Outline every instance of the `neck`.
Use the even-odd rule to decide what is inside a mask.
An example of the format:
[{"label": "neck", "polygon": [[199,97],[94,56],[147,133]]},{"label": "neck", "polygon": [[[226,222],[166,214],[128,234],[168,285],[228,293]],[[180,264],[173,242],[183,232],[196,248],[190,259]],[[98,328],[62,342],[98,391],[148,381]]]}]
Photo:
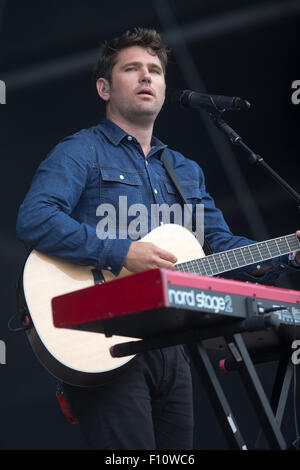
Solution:
[{"label": "neck", "polygon": [[129,134],[135,137],[140,144],[142,148],[145,158],[149,152],[151,148],[151,142],[153,130],[153,122],[149,123],[145,123],[139,122],[140,123],[131,122],[126,119],[122,119],[121,117],[116,117],[112,115],[112,113],[107,112],[106,117],[117,125]]}]

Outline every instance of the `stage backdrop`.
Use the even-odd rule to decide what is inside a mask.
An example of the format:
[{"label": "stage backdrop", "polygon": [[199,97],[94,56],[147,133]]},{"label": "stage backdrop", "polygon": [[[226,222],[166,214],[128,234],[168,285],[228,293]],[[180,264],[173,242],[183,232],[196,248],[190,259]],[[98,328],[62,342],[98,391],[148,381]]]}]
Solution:
[{"label": "stage backdrop", "polygon": [[[68,424],[60,412],[55,395],[57,382],[36,359],[23,332],[13,333],[8,330],[8,321],[16,312],[15,283],[20,273],[27,254],[15,234],[15,223],[18,209],[28,189],[37,166],[60,139],[79,130],[96,124],[104,115],[104,109],[96,93],[90,74],[101,42],[135,26],[156,27],[173,50],[167,74],[168,90],[191,89],[202,92],[242,97],[252,103],[250,110],[226,114],[226,119],[250,146],[299,192],[299,176],[299,82],[299,1],[189,1],[115,2],[53,0],[49,2],[11,0],[0,2],[0,55],[1,105],[0,117],[1,181],[1,224],[0,241],[1,263],[1,296],[0,339],[5,347],[5,356],[0,368],[0,449],[85,449],[78,426]],[[174,105],[166,104],[156,123],[155,133],[163,142],[199,163],[205,172],[207,188],[223,212],[233,232],[260,240],[294,232],[299,225],[299,211],[294,202],[278,185],[256,166],[251,166],[243,153],[233,147],[210,123],[208,117],[196,111],[182,110]],[[227,445],[201,383],[194,373],[196,426],[195,449],[228,449]],[[252,449],[260,427],[236,372],[219,377],[249,445]],[[282,428],[290,444],[296,438],[291,392]],[[276,363],[258,366],[264,387],[269,394],[273,384]],[[290,275],[275,285],[299,290],[299,275]],[[211,354],[215,364],[219,358],[217,354]],[[299,403],[299,386],[296,399]],[[11,324],[18,328],[18,321]]]}]

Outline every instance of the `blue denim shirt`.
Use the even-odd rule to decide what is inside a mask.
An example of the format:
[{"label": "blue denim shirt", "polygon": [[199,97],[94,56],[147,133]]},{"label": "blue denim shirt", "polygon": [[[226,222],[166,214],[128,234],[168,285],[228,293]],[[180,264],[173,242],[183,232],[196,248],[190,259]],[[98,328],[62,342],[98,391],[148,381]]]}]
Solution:
[{"label": "blue denim shirt", "polygon": [[[203,203],[205,207],[205,234],[214,252],[218,252],[253,243],[252,240],[232,234],[220,210],[216,208],[213,200],[206,190],[203,172],[197,163],[170,149],[153,136],[151,150],[146,159],[138,140],[104,117],[99,124],[88,129],[84,129],[58,143],[42,162],[36,172],[29,190],[19,210],[17,221],[17,234],[20,239],[43,252],[61,257],[81,265],[92,265],[99,269],[110,269],[116,276],[120,271],[132,240],[118,232],[115,238],[97,237],[97,225],[107,214],[99,213],[99,206],[105,203],[117,207],[120,196],[127,196],[127,206],[138,203],[143,203],[151,215],[151,204],[169,204],[180,203],[180,199],[161,161],[162,152],[164,152],[174,168],[189,204]],[[258,279],[262,282],[275,280],[281,273],[295,270],[288,266],[287,257],[282,257],[272,261],[274,269]],[[251,266],[229,273],[229,277],[256,281],[257,279],[249,274],[257,266]],[[128,215],[127,226],[133,220],[133,216]],[[125,215],[117,214],[117,221]]]}]

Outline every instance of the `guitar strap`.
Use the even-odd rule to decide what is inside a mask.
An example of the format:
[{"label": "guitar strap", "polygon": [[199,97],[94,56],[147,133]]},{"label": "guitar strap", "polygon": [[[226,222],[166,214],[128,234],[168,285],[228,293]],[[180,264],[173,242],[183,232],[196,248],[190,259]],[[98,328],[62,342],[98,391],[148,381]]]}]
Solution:
[{"label": "guitar strap", "polygon": [[[163,153],[161,158],[164,166],[179,195],[184,204],[188,204],[179,181],[173,167],[168,159],[164,153]],[[214,253],[209,243],[205,237],[204,236],[204,240],[203,249],[206,256]],[[192,214],[192,223],[194,227],[196,227],[196,223],[194,214]]]}]

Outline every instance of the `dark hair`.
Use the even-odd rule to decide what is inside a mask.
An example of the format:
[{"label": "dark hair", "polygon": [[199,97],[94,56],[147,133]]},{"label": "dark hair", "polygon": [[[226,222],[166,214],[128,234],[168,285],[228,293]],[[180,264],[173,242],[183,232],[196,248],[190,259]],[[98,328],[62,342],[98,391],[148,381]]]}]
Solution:
[{"label": "dark hair", "polygon": [[165,45],[164,45],[158,32],[154,29],[135,27],[133,32],[127,31],[120,36],[104,42],[100,57],[96,63],[93,70],[93,77],[96,82],[101,77],[105,78],[111,83],[112,70],[117,61],[118,55],[121,50],[128,47],[137,46],[152,50],[155,56],[156,54],[160,60],[164,74],[165,74],[168,60],[168,55],[169,51]]}]

